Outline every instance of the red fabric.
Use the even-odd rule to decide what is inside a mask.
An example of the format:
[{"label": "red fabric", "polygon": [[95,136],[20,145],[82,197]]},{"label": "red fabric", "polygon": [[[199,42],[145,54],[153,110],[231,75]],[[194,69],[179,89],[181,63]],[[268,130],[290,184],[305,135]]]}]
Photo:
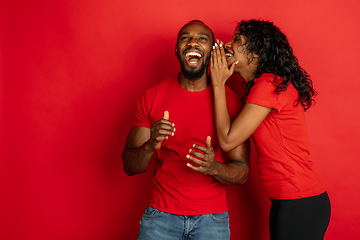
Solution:
[{"label": "red fabric", "polygon": [[289,85],[286,91],[282,91],[279,95],[275,93],[276,86],[274,82],[274,76],[271,74],[264,74],[257,78],[253,87],[250,91],[247,102],[271,108],[274,108],[253,134],[252,137],[255,143],[258,156],[257,162],[258,166],[259,174],[263,184],[267,190],[270,198],[279,199],[293,199],[313,196],[324,192],[325,190],[312,168],[312,163],[309,159],[308,140],[304,111],[301,104],[296,105],[298,97],[298,94],[293,85]]},{"label": "red fabric", "polygon": [[[138,105],[136,116],[137,119],[134,125],[144,127],[150,128],[154,122],[162,118],[165,110],[169,110],[169,120],[175,123],[176,132],[174,136],[163,142],[161,149],[156,154],[156,170],[153,178],[155,185],[150,205],[153,207],[168,213],[186,215],[194,215],[216,213],[227,211],[227,204],[225,194],[224,186],[212,177],[192,170],[187,167],[185,163],[190,162],[186,157],[193,144],[205,145],[206,136],[211,136],[217,162],[223,162],[223,160],[215,133],[215,126],[213,120],[213,92],[211,84],[205,90],[198,92],[191,92],[182,88],[178,82],[176,75],[160,83],[154,87],[146,91]],[[237,95],[229,89],[227,89],[228,108],[233,118],[237,115],[239,107],[239,103]]]}]

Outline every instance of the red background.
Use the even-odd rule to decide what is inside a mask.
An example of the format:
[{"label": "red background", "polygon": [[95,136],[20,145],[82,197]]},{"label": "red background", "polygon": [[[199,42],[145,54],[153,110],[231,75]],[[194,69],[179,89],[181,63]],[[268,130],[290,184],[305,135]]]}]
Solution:
[{"label": "red background", "polygon": [[[358,16],[360,5],[359,0],[337,1],[333,0],[217,1],[165,1],[68,0],[56,1],[35,0],[31,1],[2,1],[0,7],[0,142],[0,239],[46,239],[95,240],[136,239],[141,215],[148,203],[152,184],[151,179],[153,164],[145,174],[130,178],[123,171],[120,155],[132,123],[136,103],[145,90],[180,70],[174,52],[176,34],[182,25],[192,19],[201,19],[212,28],[216,38],[229,42],[237,20],[259,18],[272,21],[281,28],[288,38],[300,63],[312,77],[318,94],[316,105],[306,113],[310,140],[311,158],[315,163],[314,167],[328,191],[332,204],[332,217],[326,236],[326,240],[355,239],[359,237],[359,160],[359,91],[359,41],[360,23]],[[269,201],[259,181],[253,152],[249,180],[245,185],[228,187],[229,210],[231,219],[232,239],[264,240],[268,238],[268,219]],[[240,83],[233,77],[228,85],[239,93]]]}]

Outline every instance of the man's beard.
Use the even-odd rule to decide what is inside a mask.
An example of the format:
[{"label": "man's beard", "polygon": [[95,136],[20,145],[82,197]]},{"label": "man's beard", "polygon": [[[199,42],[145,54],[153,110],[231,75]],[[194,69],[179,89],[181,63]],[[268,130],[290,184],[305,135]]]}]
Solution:
[{"label": "man's beard", "polygon": [[209,63],[210,59],[210,55],[205,61],[206,62],[203,62],[198,70],[194,70],[196,69],[192,67],[191,66],[189,71],[185,67],[185,60],[183,60],[179,58],[179,60],[181,67],[181,71],[184,77],[189,80],[197,80],[201,78],[205,73],[207,71],[207,67]]}]

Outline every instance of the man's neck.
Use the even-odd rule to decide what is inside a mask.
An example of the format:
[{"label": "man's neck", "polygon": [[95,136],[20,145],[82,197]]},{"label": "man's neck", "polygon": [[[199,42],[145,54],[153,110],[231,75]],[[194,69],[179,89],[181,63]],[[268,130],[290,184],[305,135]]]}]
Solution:
[{"label": "man's neck", "polygon": [[182,73],[179,73],[178,75],[178,79],[179,83],[184,89],[192,92],[196,92],[201,91],[207,88],[210,83],[210,77],[206,74],[205,74],[200,78],[196,80],[190,80],[184,77]]}]

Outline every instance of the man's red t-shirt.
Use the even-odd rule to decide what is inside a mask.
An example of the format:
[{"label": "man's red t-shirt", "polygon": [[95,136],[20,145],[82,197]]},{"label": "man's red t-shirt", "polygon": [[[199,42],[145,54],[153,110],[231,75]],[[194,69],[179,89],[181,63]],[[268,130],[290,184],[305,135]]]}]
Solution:
[{"label": "man's red t-shirt", "polygon": [[[169,111],[169,120],[175,124],[176,131],[174,136],[169,136],[169,139],[164,141],[160,150],[156,151],[156,169],[153,178],[155,185],[155,189],[153,190],[150,205],[159,210],[173,214],[188,215],[195,215],[217,213],[227,211],[227,206],[224,186],[211,176],[196,172],[187,167],[187,162],[194,163],[186,158],[193,144],[205,145],[206,136],[211,136],[213,147],[217,161],[223,162],[222,156],[217,139],[214,122],[213,108],[213,91],[211,83],[204,91],[195,92],[191,92],[182,88],[177,79],[177,75],[161,82],[154,87],[146,91],[138,105],[136,113],[136,121],[133,125],[142,127],[151,128],[153,123],[162,118],[165,110]],[[239,106],[238,96],[234,92],[227,88],[226,94],[229,113],[233,118],[238,114]]]}]

